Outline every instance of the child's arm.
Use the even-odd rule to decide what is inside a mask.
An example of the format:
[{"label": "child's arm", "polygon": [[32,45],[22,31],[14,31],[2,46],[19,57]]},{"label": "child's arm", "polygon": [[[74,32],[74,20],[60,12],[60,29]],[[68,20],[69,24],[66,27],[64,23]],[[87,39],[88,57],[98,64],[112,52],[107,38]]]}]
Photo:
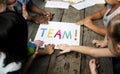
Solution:
[{"label": "child's arm", "polygon": [[28,4],[30,9],[34,12],[38,14],[43,14],[49,21],[52,17],[52,16],[50,12],[47,12],[42,9],[41,9],[34,5],[32,1],[30,0]]},{"label": "child's arm", "polygon": [[[29,68],[33,61],[39,53],[40,52],[39,47],[43,45],[43,41],[37,40],[36,40],[32,42],[31,37],[29,40],[30,44],[27,46],[29,47],[33,48],[31,49],[34,50],[33,54],[29,57],[27,57],[29,58],[25,60],[22,71],[22,74],[27,74],[27,72]],[[31,53],[30,52],[30,54],[31,54]],[[42,54],[41,53],[41,55],[42,55]]]},{"label": "child's arm", "polygon": [[22,15],[26,20],[35,22],[37,24],[48,24],[48,20],[46,19],[35,16],[30,16],[27,11],[26,9],[26,5],[23,4],[22,7]]},{"label": "child's arm", "polygon": [[87,17],[85,17],[92,20],[104,18],[103,17],[107,9],[105,6],[104,8],[98,11]]},{"label": "child's arm", "polygon": [[61,44],[57,46],[60,50],[63,50],[59,53],[61,54],[73,51],[77,52],[88,55],[95,57],[114,57],[116,56],[112,54],[108,48],[96,48],[85,46],[71,46],[63,44]]},{"label": "child's arm", "polygon": [[39,47],[36,47],[34,54],[27,59],[27,61],[25,61],[22,71],[22,74],[27,74],[27,72],[30,66],[37,55],[38,53]]},{"label": "child's arm", "polygon": [[87,27],[97,33],[104,36],[106,34],[106,30],[105,29],[94,24],[92,20],[99,19],[103,17],[106,11],[106,7],[105,7],[101,10],[100,10],[89,16],[84,19],[81,20],[76,23],[78,25],[83,25]]}]

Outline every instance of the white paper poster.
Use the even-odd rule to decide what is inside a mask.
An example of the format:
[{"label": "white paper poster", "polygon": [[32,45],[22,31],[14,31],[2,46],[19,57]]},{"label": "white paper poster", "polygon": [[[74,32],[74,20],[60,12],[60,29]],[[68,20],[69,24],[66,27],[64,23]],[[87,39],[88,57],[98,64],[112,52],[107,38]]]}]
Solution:
[{"label": "white paper poster", "polygon": [[[43,48],[45,44],[55,44],[55,45],[59,44],[63,44],[76,45],[80,45],[80,26],[76,25],[74,24],[76,23],[72,23],[58,22],[49,22],[49,24],[47,25],[40,25],[38,29],[37,33],[35,37],[35,40],[40,40],[44,41],[44,45],[42,46]],[[55,49],[57,49],[56,46]]]}]

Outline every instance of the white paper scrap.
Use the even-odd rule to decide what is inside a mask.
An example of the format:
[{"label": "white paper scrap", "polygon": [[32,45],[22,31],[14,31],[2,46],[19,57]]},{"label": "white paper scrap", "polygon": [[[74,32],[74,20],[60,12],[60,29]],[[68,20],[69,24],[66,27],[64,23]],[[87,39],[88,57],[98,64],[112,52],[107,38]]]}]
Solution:
[{"label": "white paper scrap", "polygon": [[45,7],[50,8],[57,8],[68,9],[70,4],[67,2],[55,1],[47,1]]},{"label": "white paper scrap", "polygon": [[62,1],[67,1],[73,3],[77,3],[82,1],[84,0],[64,0]]},{"label": "white paper scrap", "polygon": [[105,4],[105,0],[92,0],[97,4]]},{"label": "white paper scrap", "polygon": [[92,0],[86,0],[77,4],[71,5],[78,10],[80,10],[91,6],[95,5],[95,2]]}]

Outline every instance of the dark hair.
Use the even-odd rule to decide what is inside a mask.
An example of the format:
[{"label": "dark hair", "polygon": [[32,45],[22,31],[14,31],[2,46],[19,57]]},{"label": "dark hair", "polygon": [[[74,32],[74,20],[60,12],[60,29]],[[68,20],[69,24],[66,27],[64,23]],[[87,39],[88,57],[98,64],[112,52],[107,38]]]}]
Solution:
[{"label": "dark hair", "polygon": [[7,2],[6,1],[6,0],[0,0],[0,5]]},{"label": "dark hair", "polygon": [[108,28],[107,26],[108,30],[107,28],[108,36],[111,40],[112,41],[112,45],[114,49],[111,49],[111,51],[117,55],[119,55],[120,57],[120,53],[118,51],[117,44],[120,44],[120,14],[117,15],[111,19],[111,21],[109,23]]},{"label": "dark hair", "polygon": [[6,58],[4,63],[7,64],[11,62],[17,62],[21,61],[27,57],[27,51],[28,53],[27,47],[28,33],[28,29],[27,24],[23,17],[20,15],[14,12],[10,11],[5,11],[7,12],[0,13],[0,52],[4,52],[6,54]]}]

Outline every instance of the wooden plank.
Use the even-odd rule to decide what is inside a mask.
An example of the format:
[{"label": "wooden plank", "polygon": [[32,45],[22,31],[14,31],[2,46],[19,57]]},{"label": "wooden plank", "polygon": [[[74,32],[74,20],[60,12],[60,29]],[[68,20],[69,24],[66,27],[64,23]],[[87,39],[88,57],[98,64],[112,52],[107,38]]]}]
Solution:
[{"label": "wooden plank", "polygon": [[35,24],[31,22],[28,22],[28,38],[31,38],[31,35],[34,29],[34,26]]},{"label": "wooden plank", "polygon": [[64,11],[63,9],[51,8],[45,8],[45,10],[50,12],[52,12],[50,13],[54,15],[52,21],[61,21]]},{"label": "wooden plank", "polygon": [[79,11],[74,8],[70,6],[69,9],[65,10],[64,13],[62,20],[62,22],[66,22],[75,23],[81,19],[85,18],[84,17],[84,10]]},{"label": "wooden plank", "polygon": [[50,12],[54,15],[52,21],[60,21],[62,17],[61,13],[62,15],[63,13],[63,9],[51,8],[46,8],[44,7],[46,2],[44,2],[40,0],[33,0],[33,3],[37,5],[36,6],[40,8],[45,10],[46,11]]},{"label": "wooden plank", "polygon": [[[99,58],[98,60],[101,66],[99,70],[99,74],[113,74],[112,65],[111,59],[109,58]],[[89,29],[85,27],[84,26],[84,30],[83,28],[84,32],[83,45],[89,46],[93,46],[91,42],[93,39],[99,39],[99,40],[104,38],[99,35],[95,33]],[[94,58],[89,56],[83,55],[82,56],[82,60],[81,73],[79,74],[90,74],[89,67],[88,63],[91,58]],[[97,11],[103,7],[103,5],[95,5],[95,6],[87,8],[85,11],[85,17],[92,14],[93,13]],[[104,27],[103,26],[102,20],[98,20],[93,23],[98,24],[98,26]]]},{"label": "wooden plank", "polygon": [[79,74],[80,68],[79,70],[80,66],[80,55],[77,53],[72,53],[61,55],[59,57],[58,53],[59,55],[59,50],[57,50],[56,49],[55,54],[52,55],[49,67],[47,74]]},{"label": "wooden plank", "polygon": [[[32,74],[41,74],[39,73],[44,74],[46,74],[47,70],[49,66],[50,56],[46,56],[46,57],[41,58],[43,57],[39,58],[37,58],[33,63],[31,67],[33,68],[30,68],[29,73]],[[51,9],[55,15],[54,14],[54,19],[52,20],[57,21],[61,20],[60,16],[62,16],[61,10],[59,9]],[[37,31],[38,25],[36,25],[35,27],[34,25],[34,30],[32,34],[31,35],[32,40],[33,39]],[[47,9],[48,11],[50,10],[48,9]],[[57,12],[58,10],[59,12]],[[60,10],[61,11],[59,11],[59,10]],[[56,12],[55,13],[55,11],[56,11]],[[51,11],[51,13],[52,13],[52,12]],[[58,18],[58,16],[59,16],[59,17]],[[42,60],[42,61],[41,62],[41,60]],[[39,63],[38,64],[38,62],[39,62]]]},{"label": "wooden plank", "polygon": [[[56,50],[55,54],[52,55],[49,67],[47,74],[79,74],[80,72],[80,67],[81,59],[81,55],[77,53],[73,52],[58,56],[59,52],[59,50]],[[78,19],[83,18],[83,17],[79,15],[84,13],[82,11],[80,12],[75,10],[75,9],[71,7],[67,10],[64,10],[63,19],[62,17],[62,22],[73,22],[71,23],[78,21]]]},{"label": "wooden plank", "polygon": [[[31,65],[29,69],[27,74],[46,74],[47,70],[47,69],[49,65],[50,56],[48,55],[44,56],[40,56],[35,59]],[[31,40],[34,40],[34,38],[38,29],[39,25],[36,25],[34,22],[34,25],[33,23],[31,27],[29,24],[29,37],[33,39]],[[35,0],[33,1],[36,5],[37,6],[40,8],[44,9],[44,4],[46,3],[39,1],[41,0]],[[37,14],[31,13],[31,15],[35,15]],[[37,16],[39,16],[38,14]],[[40,5],[41,5],[41,6],[40,7]]]},{"label": "wooden plank", "polygon": [[50,56],[48,55],[44,56],[40,56],[35,59],[32,64],[30,68],[29,69],[27,74],[46,74],[49,64]]},{"label": "wooden plank", "polygon": [[[59,57],[58,53],[59,55],[59,50],[55,50],[54,54],[50,56],[44,56],[36,58],[32,65],[31,66],[29,70],[29,73],[27,74],[90,74],[88,64],[89,59],[91,59],[91,57],[89,56],[83,55],[73,52],[67,54],[61,55]],[[54,21],[71,22],[72,22],[72,23],[77,21],[83,18],[84,16],[84,10],[80,11],[82,10],[78,11],[76,10],[71,7],[70,8],[69,10],[58,9],[46,8],[45,9],[46,11],[50,11],[53,15],[54,13],[54,18],[51,20]],[[94,38],[97,39],[102,39],[104,38],[100,36],[88,29],[89,28],[84,27],[84,29],[82,26],[81,31],[81,45],[83,45],[92,46],[91,42]],[[107,68],[112,67],[110,60],[112,59],[100,58],[102,59],[97,59],[100,61],[100,65],[104,66],[100,68],[100,74],[113,74],[112,71]],[[87,16],[94,12],[98,10],[98,8],[101,8],[101,4],[99,7],[99,5],[97,6],[93,6],[95,7],[87,8],[85,11],[85,16]],[[34,25],[33,27],[29,28],[29,35],[33,40],[34,38],[34,37],[37,31],[38,25]],[[99,24],[100,26],[104,26],[102,25],[101,25],[101,21],[95,21],[95,23]],[[36,3],[38,3],[37,5],[39,6],[39,2]],[[91,10],[91,8],[94,9],[95,10]],[[32,32],[31,30],[32,28]],[[89,39],[88,37],[89,35]],[[82,62],[81,60],[82,58]],[[105,69],[104,67],[105,65]]]},{"label": "wooden plank", "polygon": [[[91,42],[94,39],[94,37],[101,38],[98,36],[98,37],[96,36],[97,34],[92,31],[91,30],[85,27],[83,28],[84,33],[83,33],[83,42],[82,43],[83,45],[86,45],[86,46],[92,46],[92,43]],[[91,58],[90,56],[82,55],[82,66],[81,66],[81,73],[80,74],[90,74],[90,72],[89,72],[89,65],[88,65],[88,62]],[[95,8],[98,8],[96,6],[93,6],[85,9],[85,17],[86,17],[97,11],[98,9],[95,9]],[[101,8],[100,6],[99,8]],[[85,68],[87,68],[85,69]],[[94,9],[94,10],[93,9]]]},{"label": "wooden plank", "polygon": [[[33,62],[29,70],[28,74],[46,74],[49,66],[49,61],[51,60],[51,56],[43,56],[36,58]],[[63,9],[55,9],[49,8],[51,9],[47,8],[44,8],[44,4],[46,3],[42,3],[43,6],[42,9],[46,9],[44,10],[51,12],[53,15],[54,13],[54,16],[52,20],[53,21],[60,21],[62,17],[63,11]],[[40,26],[38,25],[34,25],[33,27],[34,31],[33,29],[32,32],[30,35],[30,36],[33,40],[35,36],[38,28]],[[34,4],[35,3],[37,4],[35,5],[41,8],[40,3],[41,4],[40,0],[35,0]]]}]

